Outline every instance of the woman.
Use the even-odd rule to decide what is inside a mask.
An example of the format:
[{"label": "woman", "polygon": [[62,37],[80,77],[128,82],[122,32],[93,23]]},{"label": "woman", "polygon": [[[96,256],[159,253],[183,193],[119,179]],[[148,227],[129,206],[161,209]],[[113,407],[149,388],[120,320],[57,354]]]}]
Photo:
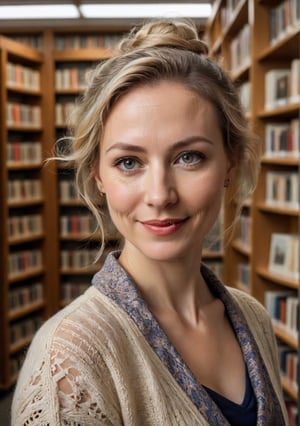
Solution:
[{"label": "woman", "polygon": [[263,307],[244,293],[225,287],[201,261],[201,249],[204,240],[219,215],[225,187],[241,201],[254,187],[257,173],[257,147],[248,131],[235,88],[219,65],[208,58],[206,46],[200,41],[192,24],[180,21],[159,21],[146,24],[123,41],[114,57],[94,70],[90,83],[78,108],[72,154],[67,159],[77,163],[77,181],[81,194],[101,224],[100,197],[105,196],[111,218],[124,240],[122,250],[108,255],[102,269],[94,276],[93,285],[86,293],[45,323],[33,341],[20,375],[13,403],[13,425],[164,425],[287,425],[279,375],[276,344],[269,319]]}]

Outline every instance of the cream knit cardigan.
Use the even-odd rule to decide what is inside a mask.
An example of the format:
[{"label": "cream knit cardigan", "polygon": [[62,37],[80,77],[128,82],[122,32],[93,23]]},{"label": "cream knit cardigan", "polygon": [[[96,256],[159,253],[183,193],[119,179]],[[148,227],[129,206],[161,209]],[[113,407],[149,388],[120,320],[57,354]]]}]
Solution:
[{"label": "cream knit cardigan", "polygon": [[[20,374],[14,397],[12,408],[12,426],[97,426],[101,425],[150,426],[202,426],[209,424],[159,359],[129,316],[110,299],[92,286],[81,296],[45,323],[36,335],[31,346]],[[237,290],[229,290],[238,303],[244,314],[259,348],[285,416],[286,416],[277,366],[278,364],[276,345],[270,320],[264,308],[251,297]]]}]

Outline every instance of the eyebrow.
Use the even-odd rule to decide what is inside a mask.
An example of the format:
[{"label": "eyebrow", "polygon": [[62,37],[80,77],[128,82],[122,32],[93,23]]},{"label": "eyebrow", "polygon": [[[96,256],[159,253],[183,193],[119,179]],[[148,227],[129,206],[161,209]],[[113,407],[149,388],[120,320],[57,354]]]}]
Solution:
[{"label": "eyebrow", "polygon": [[[171,150],[177,150],[175,149],[185,148],[191,144],[197,142],[205,142],[213,145],[213,141],[205,137],[194,135],[196,136],[191,136],[183,140],[181,140],[172,145]],[[122,142],[117,142],[111,146],[106,150],[106,154],[112,150],[117,149],[127,151],[139,152],[143,153],[146,152],[146,149],[138,145]]]}]

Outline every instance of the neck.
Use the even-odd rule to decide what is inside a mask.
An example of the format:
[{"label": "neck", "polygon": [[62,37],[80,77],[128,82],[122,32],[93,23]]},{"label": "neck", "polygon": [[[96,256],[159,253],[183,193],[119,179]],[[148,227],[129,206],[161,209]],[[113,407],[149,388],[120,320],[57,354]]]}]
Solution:
[{"label": "neck", "polygon": [[201,308],[212,302],[214,298],[207,286],[200,272],[201,255],[190,256],[174,261],[165,261],[161,262],[147,258],[138,251],[127,250],[125,248],[120,255],[119,262],[133,279],[151,311],[158,316],[167,313],[175,315],[190,323],[196,323],[199,319],[199,315]]}]

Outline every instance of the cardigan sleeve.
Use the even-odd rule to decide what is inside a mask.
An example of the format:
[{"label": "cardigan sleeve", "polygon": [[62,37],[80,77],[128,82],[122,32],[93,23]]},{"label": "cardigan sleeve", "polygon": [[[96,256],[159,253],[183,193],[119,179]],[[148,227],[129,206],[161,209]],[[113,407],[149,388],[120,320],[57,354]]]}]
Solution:
[{"label": "cardigan sleeve", "polygon": [[37,333],[31,345],[23,365],[18,381],[14,395],[12,407],[12,426],[73,426],[120,425],[121,423],[117,397],[109,370],[102,359],[101,354],[89,337],[89,330],[85,329],[84,322],[78,323],[65,318],[57,323],[54,318],[48,321]]}]

